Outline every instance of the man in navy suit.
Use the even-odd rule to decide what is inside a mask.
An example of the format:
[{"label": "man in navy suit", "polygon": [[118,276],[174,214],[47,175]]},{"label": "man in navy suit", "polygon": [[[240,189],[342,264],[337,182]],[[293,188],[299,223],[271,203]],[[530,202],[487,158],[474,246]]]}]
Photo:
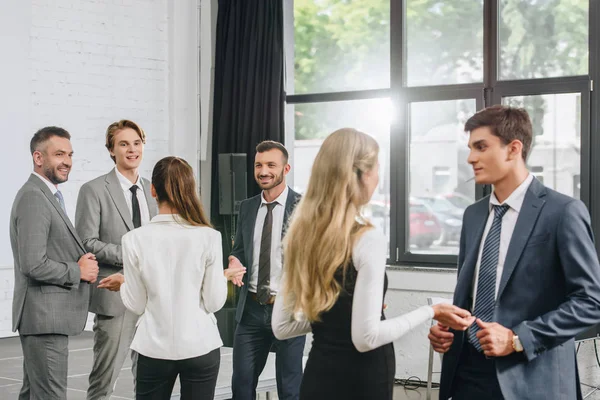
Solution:
[{"label": "man in navy suit", "polygon": [[444,352],[439,400],[490,400],[581,399],[574,342],[574,336],[600,322],[600,270],[588,212],[582,202],[547,188],[530,174],[525,164],[532,142],[532,125],[526,110],[502,106],[493,106],[477,113],[466,122],[465,131],[470,133],[468,162],[472,165],[477,183],[493,185],[493,193],[467,208],[464,214],[459,253],[457,284],[454,295],[454,305],[471,310],[477,322],[465,332],[452,331],[439,324],[431,328],[429,338],[435,351]]},{"label": "man in navy suit", "polygon": [[300,196],[286,185],[285,178],[290,169],[288,162],[288,152],[282,144],[274,141],[263,141],[256,148],[254,176],[263,193],[241,202],[237,230],[232,252],[229,258],[229,271],[238,271],[246,267],[247,272],[241,279],[238,275],[233,274],[228,277],[241,288],[236,314],[237,327],[234,335],[232,391],[234,400],[252,400],[256,398],[256,389],[259,377],[265,365],[270,349],[274,347],[276,354],[276,374],[278,398],[282,400],[294,400],[299,398],[299,391],[303,373],[302,364],[305,336],[281,341],[275,338],[271,326],[271,318],[275,297],[280,287],[280,280],[282,268],[282,239],[290,216]]}]

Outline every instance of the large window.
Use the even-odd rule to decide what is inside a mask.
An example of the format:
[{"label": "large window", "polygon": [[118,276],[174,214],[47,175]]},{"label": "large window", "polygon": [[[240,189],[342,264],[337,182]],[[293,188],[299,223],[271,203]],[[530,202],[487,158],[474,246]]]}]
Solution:
[{"label": "large window", "polygon": [[[464,209],[491,192],[491,188],[476,185],[468,162],[468,136],[463,130],[465,120],[478,110],[493,104],[507,104],[525,108],[531,116],[535,139],[528,159],[529,170],[547,186],[584,201],[589,207],[594,197],[600,197],[591,191],[592,171],[590,152],[600,143],[590,132],[598,125],[600,110],[593,111],[591,105],[597,95],[592,89],[594,77],[600,78],[600,28],[589,22],[600,17],[600,6],[588,0],[344,0],[290,0],[286,3],[286,85],[287,97],[286,140],[292,149],[293,171],[291,180],[296,190],[303,191],[309,179],[311,165],[323,139],[335,129],[353,127],[373,135],[381,145],[381,183],[365,212],[389,239],[389,264],[455,266]],[[593,210],[594,228],[600,229],[600,214]]]}]

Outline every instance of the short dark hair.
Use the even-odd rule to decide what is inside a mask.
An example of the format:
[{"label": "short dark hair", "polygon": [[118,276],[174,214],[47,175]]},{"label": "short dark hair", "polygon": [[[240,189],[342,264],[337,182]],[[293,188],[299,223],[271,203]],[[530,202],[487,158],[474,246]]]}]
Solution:
[{"label": "short dark hair", "polygon": [[64,129],[59,127],[53,126],[49,126],[40,129],[34,134],[30,142],[30,149],[32,156],[35,151],[38,151],[40,146],[51,138],[56,136],[70,140],[72,136]]},{"label": "short dark hair", "polygon": [[279,142],[274,141],[270,140],[266,140],[259,143],[256,147],[256,151],[257,153],[261,153],[275,149],[276,149],[282,152],[284,157],[284,161],[287,165],[289,157],[289,154],[287,150],[284,146],[284,145]]},{"label": "short dark hair", "polygon": [[465,132],[471,132],[477,128],[486,127],[490,128],[491,132],[496,136],[506,145],[515,140],[521,141],[523,145],[522,150],[522,157],[525,162],[532,145],[533,131],[532,124],[529,115],[525,109],[501,105],[494,105],[478,112],[468,119],[464,128]]}]

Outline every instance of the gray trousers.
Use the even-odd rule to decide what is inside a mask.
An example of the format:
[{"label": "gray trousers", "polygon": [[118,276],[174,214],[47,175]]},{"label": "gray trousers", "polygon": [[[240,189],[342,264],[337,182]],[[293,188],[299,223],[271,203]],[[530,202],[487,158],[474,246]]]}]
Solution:
[{"label": "gray trousers", "polygon": [[19,400],[66,400],[68,363],[68,336],[48,334],[46,335],[20,335],[23,352],[23,384],[19,396]]},{"label": "gray trousers", "polygon": [[[136,323],[139,317],[127,310],[123,315],[114,317],[99,315],[95,316],[93,329],[94,333],[94,357],[92,370],[89,377],[89,387],[87,393],[87,400],[108,400],[113,392],[117,379],[125,361],[126,357],[130,350],[130,346],[135,332]],[[132,350],[132,372],[135,386],[135,382],[137,359],[137,353]]]}]

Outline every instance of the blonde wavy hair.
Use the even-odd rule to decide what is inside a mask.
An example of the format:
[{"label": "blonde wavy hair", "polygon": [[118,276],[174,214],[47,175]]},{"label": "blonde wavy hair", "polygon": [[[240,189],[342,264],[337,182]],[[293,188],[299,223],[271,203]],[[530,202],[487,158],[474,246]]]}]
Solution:
[{"label": "blonde wavy hair", "polygon": [[369,201],[369,194],[361,178],[363,173],[371,170],[377,165],[379,148],[375,139],[366,134],[351,128],[344,128],[334,132],[325,139],[314,161],[307,189],[295,210],[288,230],[284,240],[284,277],[283,284],[288,294],[284,300],[294,313],[302,312],[310,322],[318,321],[321,313],[330,309],[335,303],[341,291],[341,285],[334,279],[334,275],[341,266],[344,276],[351,260],[352,248],[360,235],[374,226],[369,222],[358,223],[357,219],[360,215],[361,207]]}]

